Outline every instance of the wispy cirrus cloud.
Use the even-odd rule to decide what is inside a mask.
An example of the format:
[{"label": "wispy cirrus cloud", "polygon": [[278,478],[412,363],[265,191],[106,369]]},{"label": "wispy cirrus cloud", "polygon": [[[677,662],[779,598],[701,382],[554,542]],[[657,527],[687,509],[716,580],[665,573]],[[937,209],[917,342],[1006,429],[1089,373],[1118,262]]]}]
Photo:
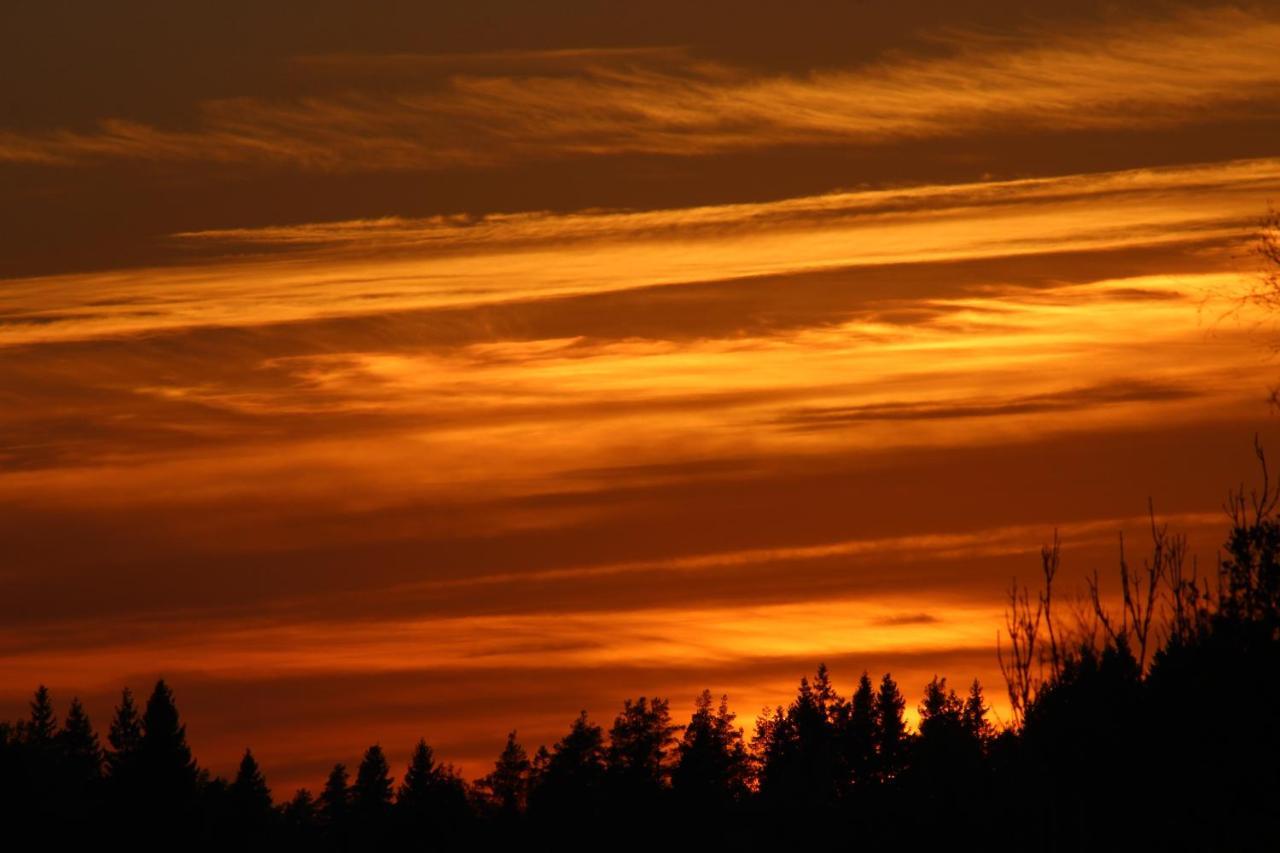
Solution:
[{"label": "wispy cirrus cloud", "polygon": [[9,280],[0,294],[0,345],[140,334],[200,326],[243,326],[420,310],[496,305],[657,286],[861,267],[1160,246],[1207,240],[1230,243],[1259,215],[1261,200],[1280,186],[1280,161],[1265,159],[1198,166],[886,191],[839,193],[762,203],[637,212],[534,213],[473,218],[392,219],[194,233],[180,238],[229,248],[268,247],[291,251],[213,258],[202,264]]},{"label": "wispy cirrus cloud", "polygon": [[[197,245],[249,249],[263,247],[354,252],[423,250],[435,253],[533,247],[554,243],[650,240],[668,238],[719,237],[779,230],[800,231],[838,224],[866,226],[938,219],[950,215],[968,217],[984,209],[989,212],[1085,202],[1101,207],[1120,206],[1175,194],[1201,194],[1217,196],[1265,193],[1280,186],[1280,159],[1257,159],[1115,172],[843,191],[765,202],[709,205],[657,210],[592,210],[564,213],[537,211],[480,215],[462,214],[415,218],[397,217],[181,232],[173,238]],[[1180,222],[1208,221],[1209,208],[1195,218],[1185,211],[1178,215]]]},{"label": "wispy cirrus cloud", "polygon": [[904,402],[894,401],[848,406],[799,408],[783,413],[778,421],[786,428],[804,431],[847,428],[859,424],[875,421],[947,420],[1003,417],[1015,415],[1058,413],[1099,406],[1184,400],[1200,396],[1202,391],[1174,384],[1140,381],[1117,381],[1094,386],[1005,398],[990,398]]},{"label": "wispy cirrus cloud", "polygon": [[[1069,129],[1175,126],[1211,116],[1231,116],[1251,101],[1274,94],[1280,81],[1273,50],[1280,39],[1280,19],[1261,12],[1221,7],[1089,31],[1031,32],[1001,39],[969,34],[952,37],[949,54],[939,58],[896,55],[863,67],[798,75],[770,75],[658,50],[551,52],[553,64],[580,63],[576,72],[453,73],[440,87],[375,94],[357,91],[288,100],[237,98],[206,102],[190,127],[164,127],[117,117],[104,119],[93,131],[0,132],[0,160],[51,165],[102,159],[263,163],[306,169],[355,172],[472,166],[551,157],[632,153],[682,156],[786,145],[873,144],[910,137],[951,136],[1000,126]],[[314,67],[397,69],[440,65],[441,57],[359,59],[339,56],[304,60]]]}]

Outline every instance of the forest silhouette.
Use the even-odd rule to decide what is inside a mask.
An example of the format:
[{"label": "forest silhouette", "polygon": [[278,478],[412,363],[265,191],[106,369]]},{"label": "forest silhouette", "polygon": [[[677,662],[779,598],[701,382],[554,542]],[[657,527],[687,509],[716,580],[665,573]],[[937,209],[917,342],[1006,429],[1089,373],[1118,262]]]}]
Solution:
[{"label": "forest silhouette", "polygon": [[666,698],[627,699],[607,730],[582,711],[557,743],[528,753],[513,730],[489,774],[468,783],[421,740],[397,780],[379,744],[368,747],[355,771],[336,763],[318,794],[303,789],[277,803],[253,753],[247,749],[232,780],[210,775],[193,757],[170,685],[160,680],[142,704],[125,688],[102,742],[77,698],[59,720],[49,690],[37,688],[26,719],[0,724],[0,806],[10,839],[30,838],[46,850],[110,840],[137,848],[336,851],[471,849],[533,844],[572,847],[706,846],[931,849],[942,847],[1033,850],[1275,850],[1280,827],[1280,497],[1260,448],[1262,487],[1232,492],[1225,506],[1230,527],[1215,570],[1200,577],[1183,538],[1151,519],[1149,550],[1138,567],[1119,559],[1119,596],[1106,596],[1096,573],[1088,582],[1088,606],[1064,620],[1053,596],[1061,549],[1056,539],[1042,551],[1040,588],[1010,587],[1006,627],[998,651],[1014,718],[996,727],[977,680],[958,693],[939,676],[924,686],[915,731],[904,720],[908,700],[890,674],[863,674],[848,697],[839,694],[824,665],[800,682],[794,700],[759,719],[751,736],[739,726],[726,698],[703,691],[687,724],[677,725]]}]

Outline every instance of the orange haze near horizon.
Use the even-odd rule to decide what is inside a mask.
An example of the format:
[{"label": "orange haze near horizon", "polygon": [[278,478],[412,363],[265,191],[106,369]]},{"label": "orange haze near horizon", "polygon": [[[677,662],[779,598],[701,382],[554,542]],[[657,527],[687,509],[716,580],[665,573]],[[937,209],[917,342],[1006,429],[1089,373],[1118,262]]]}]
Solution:
[{"label": "orange haze near horizon", "polygon": [[49,684],[60,707],[79,694],[103,737],[120,688],[171,682],[201,765],[226,775],[252,746],[278,800],[379,741],[399,766],[419,736],[472,778],[485,773],[512,727],[529,750],[556,740],[581,707],[606,727],[627,696],[666,696],[682,722],[702,688],[726,694],[745,727],[825,660],[845,695],[862,672],[895,674],[912,708],[935,673],[960,690],[979,677],[998,716],[1008,712],[994,651],[1009,578],[1036,579],[1041,544],[1062,536],[1066,601],[1087,572],[1113,568],[1121,531],[1139,560],[1148,503],[1209,562],[1223,537],[1225,490],[1254,476],[1253,435],[1275,447],[1273,319],[1240,299],[1260,280],[1251,240],[1280,186],[1280,8],[1270,3],[949,3],[650,4],[478,2],[452,11],[377,2],[352,10],[330,1],[302,4],[31,6],[0,11],[1,52],[0,183],[7,215],[0,260],[0,718],[19,716],[37,683]]}]

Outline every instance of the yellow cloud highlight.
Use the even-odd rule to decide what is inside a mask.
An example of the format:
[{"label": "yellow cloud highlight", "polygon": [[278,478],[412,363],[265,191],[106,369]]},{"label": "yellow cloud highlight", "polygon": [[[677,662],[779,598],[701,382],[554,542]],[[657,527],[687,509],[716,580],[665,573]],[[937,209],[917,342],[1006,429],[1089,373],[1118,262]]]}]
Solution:
[{"label": "yellow cloud highlight", "polygon": [[188,266],[9,280],[0,294],[0,346],[153,332],[189,327],[271,323],[614,292],[640,287],[865,266],[1147,246],[1239,237],[1241,225],[1256,218],[1265,195],[1280,188],[1280,160],[1268,159],[1202,166],[882,192],[842,193],[768,203],[637,213],[536,214],[465,221],[354,223],[267,230],[260,238],[233,231],[232,239],[316,243],[290,253]]}]

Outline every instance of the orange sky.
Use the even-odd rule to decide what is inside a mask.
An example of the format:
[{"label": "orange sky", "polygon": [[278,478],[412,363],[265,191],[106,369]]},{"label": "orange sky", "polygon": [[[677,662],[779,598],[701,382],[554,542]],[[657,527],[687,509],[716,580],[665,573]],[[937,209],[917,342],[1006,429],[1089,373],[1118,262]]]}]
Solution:
[{"label": "orange sky", "polygon": [[1225,489],[1252,474],[1251,438],[1272,437],[1273,321],[1238,304],[1259,273],[1249,236],[1280,190],[1280,9],[1271,4],[786,3],[518,3],[488,0],[451,11],[389,3],[288,5],[126,3],[111,12],[43,4],[0,11],[0,80],[0,186],[7,218],[0,246],[0,716],[16,716],[41,680],[64,702],[78,692],[103,731],[119,686],[171,680],[200,759],[221,774],[252,745],[279,796],[380,740],[398,765],[419,735],[472,776],[482,773],[514,726],[528,747],[554,740],[582,706],[606,724],[627,695],[668,695],[683,717],[702,687],[726,693],[746,724],[824,659],[846,692],[863,669],[895,672],[912,703],[935,672],[959,684],[980,676],[999,711],[1004,705],[993,649],[1008,578],[1035,576],[1040,545],[1061,530],[1066,582],[1114,565],[1119,530],[1140,540],[1148,496],[1206,561],[1222,537]]}]

